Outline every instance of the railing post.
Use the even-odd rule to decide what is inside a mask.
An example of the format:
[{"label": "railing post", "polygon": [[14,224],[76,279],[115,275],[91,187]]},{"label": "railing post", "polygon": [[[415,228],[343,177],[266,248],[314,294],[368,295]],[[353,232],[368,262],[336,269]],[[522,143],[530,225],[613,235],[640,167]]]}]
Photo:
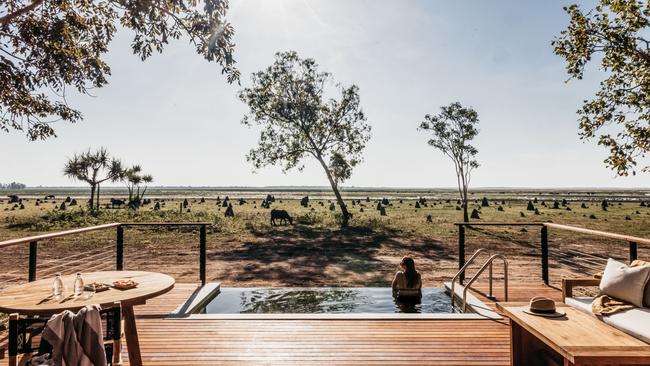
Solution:
[{"label": "railing post", "polygon": [[[458,227],[458,257],[459,255],[458,262],[458,267],[460,271],[465,264],[465,227],[462,223]],[[460,284],[463,284],[464,279],[466,274],[461,273],[459,279]]]},{"label": "railing post", "polygon": [[28,281],[31,282],[36,280],[37,255],[38,243],[37,241],[33,241],[29,243],[29,260]]},{"label": "railing post", "polygon": [[630,262],[631,262],[637,259],[637,243],[635,242],[630,241],[629,244],[629,258]]},{"label": "railing post", "polygon": [[124,235],[124,230],[122,225],[118,225],[120,226],[117,226],[116,239],[116,270],[120,271],[123,270],[123,253],[124,247],[123,249]]},{"label": "railing post", "polygon": [[200,253],[200,280],[202,285],[206,285],[206,225],[200,225],[200,245],[199,249]]},{"label": "railing post", "polygon": [[541,254],[542,276],[543,281],[547,286],[549,283],[549,264],[548,259],[549,261],[548,255],[549,257],[548,250],[548,229],[546,226],[542,226],[541,231]]}]

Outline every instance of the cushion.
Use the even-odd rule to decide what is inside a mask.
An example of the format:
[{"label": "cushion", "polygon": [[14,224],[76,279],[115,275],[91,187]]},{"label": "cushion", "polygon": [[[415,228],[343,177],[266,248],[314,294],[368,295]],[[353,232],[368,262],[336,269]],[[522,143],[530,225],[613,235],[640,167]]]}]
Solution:
[{"label": "cushion", "polygon": [[606,295],[632,304],[638,307],[643,307],[644,294],[646,285],[650,274],[650,266],[644,266],[630,267],[623,263],[609,258],[599,286],[601,295]]},{"label": "cushion", "polygon": [[[644,296],[644,306],[650,308],[650,279],[646,285]],[[639,260],[634,260],[631,265],[634,266],[650,266],[650,262]]]},{"label": "cushion", "polygon": [[[607,324],[636,338],[650,344],[650,309],[644,308],[637,308],[616,313],[605,317],[598,317]],[[565,303],[576,309],[593,316],[591,309],[592,297],[566,297]]]},{"label": "cushion", "polygon": [[628,310],[605,317],[601,319],[609,325],[614,327],[630,335],[647,343],[650,343],[650,309],[644,308],[637,308]]},{"label": "cushion", "polygon": [[592,310],[592,305],[593,297],[568,297],[564,300],[566,304],[587,314],[593,315]]}]

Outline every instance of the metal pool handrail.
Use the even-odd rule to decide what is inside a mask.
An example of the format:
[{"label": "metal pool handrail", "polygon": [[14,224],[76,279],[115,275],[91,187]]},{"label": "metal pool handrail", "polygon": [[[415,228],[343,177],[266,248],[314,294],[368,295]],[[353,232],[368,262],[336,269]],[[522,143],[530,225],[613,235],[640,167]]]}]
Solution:
[{"label": "metal pool handrail", "polygon": [[504,255],[499,254],[495,254],[490,257],[472,278],[468,282],[465,286],[463,290],[463,312],[465,312],[467,303],[466,299],[467,297],[467,291],[483,272],[486,268],[490,267],[490,283],[492,280],[492,262],[496,259],[502,259],[504,266],[504,299],[507,303],[508,299],[508,264],[507,260]]},{"label": "metal pool handrail", "polygon": [[452,305],[454,304],[455,294],[455,283],[461,275],[463,275],[466,270],[470,264],[472,264],[478,255],[482,253],[487,251],[487,250],[483,248],[479,248],[469,259],[462,267],[454,276],[452,279],[451,284],[451,301]]}]

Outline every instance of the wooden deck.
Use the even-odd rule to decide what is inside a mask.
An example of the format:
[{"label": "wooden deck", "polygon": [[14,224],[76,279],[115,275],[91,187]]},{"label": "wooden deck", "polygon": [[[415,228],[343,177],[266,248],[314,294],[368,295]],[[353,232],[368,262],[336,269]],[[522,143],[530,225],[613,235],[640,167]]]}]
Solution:
[{"label": "wooden deck", "polygon": [[[178,284],[171,292],[135,309],[144,365],[242,365],[263,364],[302,365],[321,364],[356,365],[510,365],[508,320],[495,321],[491,320],[244,320],[170,319],[165,316],[189,297],[197,285]],[[560,299],[560,291],[540,284],[511,284],[509,301],[528,301],[532,296],[541,294]],[[0,360],[0,365],[7,365],[5,358]]]}]

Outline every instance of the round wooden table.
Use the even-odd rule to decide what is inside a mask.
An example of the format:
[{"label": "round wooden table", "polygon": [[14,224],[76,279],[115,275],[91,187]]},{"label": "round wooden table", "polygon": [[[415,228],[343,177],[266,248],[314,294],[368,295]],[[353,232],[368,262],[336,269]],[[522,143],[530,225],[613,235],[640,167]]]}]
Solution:
[{"label": "round wooden table", "polygon": [[[92,297],[88,298],[83,294],[77,297],[73,296],[73,286],[76,275],[62,276],[65,290],[62,296],[56,300],[52,296],[52,284],[55,278],[49,278],[10,287],[0,291],[0,312],[23,315],[52,315],[67,310],[76,311],[88,305],[98,304],[103,308],[111,308],[120,305],[124,324],[124,332],[128,350],[130,365],[138,366],[142,364],[133,306],[145,304],[147,299],[153,298],[169,291],[174,287],[175,281],[172,277],[160,273],[137,271],[107,271],[99,272],[81,273],[85,284],[89,284],[94,282],[110,284],[117,280],[130,279],[138,283],[137,287],[127,290],[120,290],[112,288],[106,291],[95,293]],[[119,355],[119,349],[113,351]]]}]

